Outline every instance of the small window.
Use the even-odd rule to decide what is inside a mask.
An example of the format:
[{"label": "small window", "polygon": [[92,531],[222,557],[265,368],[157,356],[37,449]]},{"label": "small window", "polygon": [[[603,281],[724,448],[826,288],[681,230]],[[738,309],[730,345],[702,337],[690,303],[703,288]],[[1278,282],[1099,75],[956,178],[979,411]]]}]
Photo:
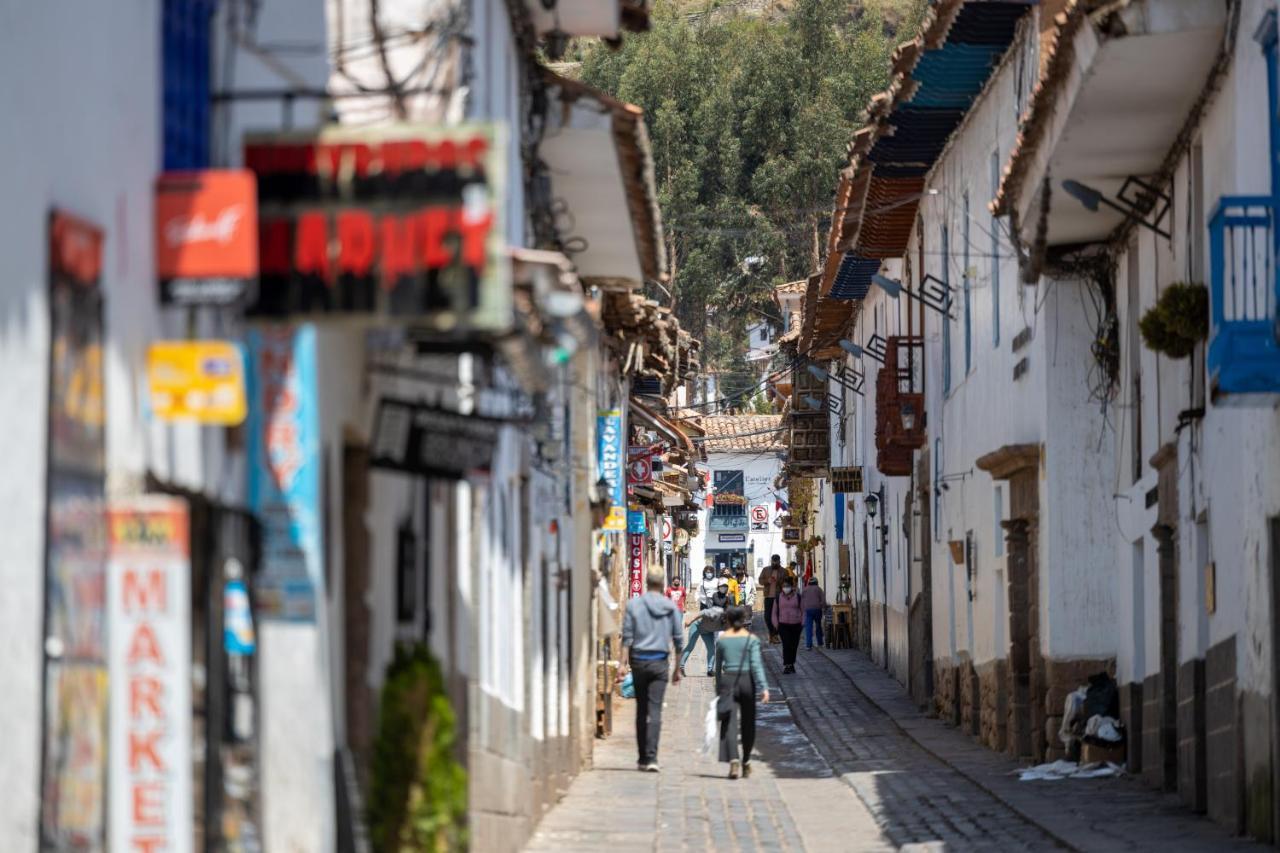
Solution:
[{"label": "small window", "polygon": [[1001,523],[1004,519],[1004,497],[1002,485],[995,485],[994,490],[994,501],[993,505],[994,515],[994,544],[993,553],[995,557],[1003,557],[1005,547],[1003,530]]}]

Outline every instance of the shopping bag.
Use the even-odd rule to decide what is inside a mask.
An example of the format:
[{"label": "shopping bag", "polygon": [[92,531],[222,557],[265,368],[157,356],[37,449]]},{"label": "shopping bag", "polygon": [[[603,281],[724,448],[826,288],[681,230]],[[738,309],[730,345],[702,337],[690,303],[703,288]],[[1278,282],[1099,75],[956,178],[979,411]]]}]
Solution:
[{"label": "shopping bag", "polygon": [[634,699],[635,695],[634,682],[632,674],[629,671],[620,683],[620,692],[623,699]]},{"label": "shopping bag", "polygon": [[718,739],[718,727],[717,698],[712,698],[709,702],[705,718],[704,741],[702,751],[703,755],[708,756],[713,755]]}]

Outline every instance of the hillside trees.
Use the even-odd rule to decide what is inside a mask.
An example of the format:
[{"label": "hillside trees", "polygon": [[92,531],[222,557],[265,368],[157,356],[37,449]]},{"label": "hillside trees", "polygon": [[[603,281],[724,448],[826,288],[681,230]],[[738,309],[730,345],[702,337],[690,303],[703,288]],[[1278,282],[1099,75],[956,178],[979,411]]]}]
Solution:
[{"label": "hillside trees", "polygon": [[[925,6],[920,0],[792,0],[783,12],[752,14],[732,10],[733,4],[659,0],[650,33],[628,39],[616,53],[600,43],[586,47],[581,71],[584,81],[646,109],[669,248],[673,260],[675,303],[681,323],[704,341],[704,364],[721,369],[742,365],[746,325],[777,312],[769,298],[772,285],[813,273],[829,221],[832,195],[848,141],[870,96],[886,85],[889,54],[897,42],[914,31]],[[732,382],[722,382],[722,392],[733,393]]]}]

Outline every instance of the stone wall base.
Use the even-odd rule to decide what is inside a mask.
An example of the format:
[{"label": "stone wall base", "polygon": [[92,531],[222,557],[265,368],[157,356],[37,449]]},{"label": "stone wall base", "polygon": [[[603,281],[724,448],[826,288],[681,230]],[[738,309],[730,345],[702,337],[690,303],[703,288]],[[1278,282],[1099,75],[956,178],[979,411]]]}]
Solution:
[{"label": "stone wall base", "polygon": [[979,664],[976,669],[980,695],[980,738],[982,743],[990,749],[1002,752],[1008,750],[1008,719],[1009,693],[1008,664],[1006,660],[998,659]]}]

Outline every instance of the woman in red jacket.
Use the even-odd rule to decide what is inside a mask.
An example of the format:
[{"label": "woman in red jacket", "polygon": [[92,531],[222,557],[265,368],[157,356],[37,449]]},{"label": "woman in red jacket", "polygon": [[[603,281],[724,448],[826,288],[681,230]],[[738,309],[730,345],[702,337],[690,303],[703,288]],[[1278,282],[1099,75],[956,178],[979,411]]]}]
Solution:
[{"label": "woman in red jacket", "polygon": [[794,580],[790,577],[785,580],[775,605],[775,621],[782,640],[783,652],[784,674],[791,674],[795,672],[795,662],[803,624],[803,609],[801,597],[796,589]]}]

